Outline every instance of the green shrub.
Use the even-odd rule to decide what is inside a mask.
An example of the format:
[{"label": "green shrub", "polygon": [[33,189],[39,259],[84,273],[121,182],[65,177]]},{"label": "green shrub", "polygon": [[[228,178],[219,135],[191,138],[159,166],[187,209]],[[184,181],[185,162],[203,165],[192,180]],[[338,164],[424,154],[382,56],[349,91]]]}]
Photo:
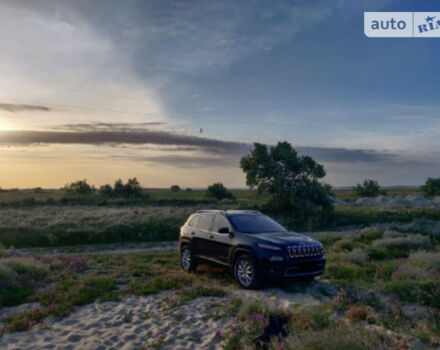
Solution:
[{"label": "green shrub", "polygon": [[293,334],[280,342],[275,340],[269,349],[274,350],[282,349],[289,350],[369,350],[383,349],[388,348],[384,346],[385,341],[382,337],[373,335],[373,333],[369,333],[361,328],[351,326],[347,327],[342,326],[340,327],[329,327],[322,330],[313,330],[298,332],[293,331]]},{"label": "green shrub", "polygon": [[5,257],[0,259],[0,305],[11,306],[17,305],[23,303],[32,293],[36,285],[36,282],[41,280],[47,276],[48,272],[48,267],[37,261],[31,258],[17,257]]},{"label": "green shrub", "polygon": [[383,231],[378,229],[372,228],[374,229],[368,228],[370,229],[364,229],[357,232],[351,236],[351,239],[356,242],[366,243],[368,244],[377,239],[382,238],[383,234]]},{"label": "green shrub", "polygon": [[179,192],[181,189],[179,185],[172,185],[170,189],[171,189],[172,192]]},{"label": "green shrub", "polygon": [[226,199],[233,199],[235,198],[233,194],[228,190],[226,188],[222,183],[215,183],[207,187],[207,196],[215,198],[219,200]]},{"label": "green shrub", "polygon": [[402,280],[393,278],[391,281],[387,281],[383,288],[385,292],[394,294],[402,300],[414,303],[419,303],[436,308],[440,308],[440,280],[433,280],[423,281],[425,280],[418,281],[411,279]]},{"label": "green shrub", "polygon": [[330,326],[331,322],[330,316],[330,312],[326,308],[322,306],[316,306],[294,311],[290,316],[290,322],[292,327],[296,330],[313,330],[317,331],[322,330]]},{"label": "green shrub", "polygon": [[368,179],[364,180],[363,184],[358,184],[354,187],[352,188],[354,193],[357,197],[375,197],[381,194],[386,195],[386,191],[382,190],[381,189],[377,181],[373,180],[366,180]]},{"label": "green shrub", "polygon": [[368,257],[367,253],[363,250],[359,249],[354,249],[353,251],[347,252],[335,253],[329,254],[327,255],[328,261],[345,262],[361,266],[366,264]]},{"label": "green shrub", "polygon": [[412,253],[411,253],[408,260],[408,263],[414,266],[416,266],[428,269],[434,271],[438,271],[440,274],[440,253],[436,252],[417,251]]},{"label": "green shrub", "polygon": [[425,195],[430,196],[436,196],[440,195],[440,178],[428,178],[426,181],[425,185],[422,186],[422,190]]},{"label": "green shrub", "polygon": [[373,242],[373,247],[379,249],[385,250],[390,257],[406,257],[410,251],[418,248],[430,246],[431,242],[429,238],[425,236],[418,234],[410,234],[405,237],[391,237],[379,239]]},{"label": "green shrub", "polygon": [[100,187],[100,194],[101,194],[107,197],[119,198],[136,199],[142,198],[145,199],[149,196],[143,191],[139,181],[135,178],[130,178],[125,185],[120,178],[115,182],[113,188],[111,185],[107,184]]},{"label": "green shrub", "polygon": [[88,184],[86,180],[80,180],[65,186],[65,188],[66,192],[71,193],[77,195],[87,195],[92,193],[95,191],[94,187]]},{"label": "green shrub", "polygon": [[326,268],[325,276],[332,278],[340,282],[348,282],[350,283],[358,281],[372,281],[375,273],[375,268],[371,265],[363,266],[359,266],[351,263],[343,262],[335,262],[329,261]]}]

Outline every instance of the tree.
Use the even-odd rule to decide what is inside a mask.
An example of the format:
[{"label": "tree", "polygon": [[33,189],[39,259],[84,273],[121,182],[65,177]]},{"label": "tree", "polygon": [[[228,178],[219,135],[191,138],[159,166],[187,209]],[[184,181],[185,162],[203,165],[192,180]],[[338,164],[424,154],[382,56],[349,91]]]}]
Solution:
[{"label": "tree", "polygon": [[382,190],[381,189],[377,181],[373,180],[369,180],[365,179],[362,185],[361,184],[357,184],[356,186],[352,188],[354,193],[357,197],[375,197],[381,194],[386,195],[386,191]]},{"label": "tree", "polygon": [[428,178],[422,188],[423,193],[427,196],[435,196],[440,195],[440,178]]},{"label": "tree", "polygon": [[275,146],[267,146],[256,142],[250,155],[243,157],[240,162],[242,170],[246,173],[246,184],[252,188],[257,187],[259,196],[263,198],[268,210],[292,213],[300,220],[307,220],[310,227],[311,220],[317,217],[318,211],[328,213],[332,211],[333,207],[330,197],[330,186],[322,184],[318,181],[326,175],[323,167],[308,156],[299,156],[288,142],[280,142]]},{"label": "tree", "polygon": [[133,179],[129,179],[125,185],[121,179],[116,180],[112,189],[112,186],[107,184],[103,186],[101,186],[100,191],[101,194],[111,197],[126,198],[133,198],[146,197],[146,194],[143,192],[139,182],[136,178],[131,178]]},{"label": "tree", "polygon": [[176,185],[172,185],[171,187],[171,191],[173,192],[177,192],[181,190],[180,186]]},{"label": "tree", "polygon": [[111,185],[107,184],[104,185],[99,188],[99,192],[103,195],[108,196],[112,196],[113,192],[113,189]]},{"label": "tree", "polygon": [[207,187],[207,196],[215,198],[219,200],[224,199],[234,199],[234,197],[232,193],[221,183],[215,183]]},{"label": "tree", "polygon": [[87,183],[87,180],[80,180],[75,182],[74,182],[69,185],[65,185],[65,187],[64,187],[66,191],[71,193],[81,195],[85,195],[93,193],[95,190],[95,188]]}]

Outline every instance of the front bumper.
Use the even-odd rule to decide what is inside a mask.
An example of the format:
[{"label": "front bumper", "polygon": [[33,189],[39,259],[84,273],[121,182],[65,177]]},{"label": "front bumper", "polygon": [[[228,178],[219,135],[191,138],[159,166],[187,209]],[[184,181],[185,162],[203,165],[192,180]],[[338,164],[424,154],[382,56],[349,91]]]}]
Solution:
[{"label": "front bumper", "polygon": [[324,256],[301,259],[294,259],[286,258],[281,262],[275,262],[268,260],[262,261],[260,265],[264,278],[269,278],[283,279],[318,276],[324,273],[326,260]]}]

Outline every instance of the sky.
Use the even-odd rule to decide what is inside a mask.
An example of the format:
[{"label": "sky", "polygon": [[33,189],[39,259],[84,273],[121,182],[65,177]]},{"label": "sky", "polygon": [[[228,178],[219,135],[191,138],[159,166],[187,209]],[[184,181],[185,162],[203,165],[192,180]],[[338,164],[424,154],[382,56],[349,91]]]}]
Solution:
[{"label": "sky", "polygon": [[377,180],[382,185],[420,185],[429,177],[440,177],[439,57],[440,38],[366,38],[363,29],[363,12],[368,11],[440,11],[439,1],[379,0],[250,1],[86,0],[0,0],[0,188],[57,187],[82,178],[97,186],[136,176],[144,187],[168,187],[175,184],[196,189],[219,181],[232,188],[245,187],[245,177],[239,166],[240,158],[250,152],[255,142],[271,145],[288,140],[300,154],[311,156],[324,165],[327,173],[324,181],[335,186],[351,186],[367,178]]}]

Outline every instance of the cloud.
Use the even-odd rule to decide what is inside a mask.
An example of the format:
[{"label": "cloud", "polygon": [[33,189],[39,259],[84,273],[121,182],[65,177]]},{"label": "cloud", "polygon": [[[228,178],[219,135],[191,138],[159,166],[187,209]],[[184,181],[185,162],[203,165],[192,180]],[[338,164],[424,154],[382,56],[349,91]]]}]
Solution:
[{"label": "cloud", "polygon": [[52,109],[46,106],[25,104],[5,103],[0,103],[0,110],[3,110],[11,112],[28,111],[49,111]]},{"label": "cloud", "polygon": [[[95,23],[87,21],[84,15],[71,8],[68,1],[57,1],[57,5],[46,1],[30,2],[22,1],[6,2],[0,0],[0,44],[2,55],[0,62],[0,95],[4,101],[25,101],[26,105],[7,103],[2,104],[1,110],[16,111],[20,110],[24,118],[17,120],[3,113],[2,117],[7,124],[19,128],[29,127],[36,128],[73,121],[77,123],[94,121],[135,122],[143,122],[153,114],[158,121],[166,120],[164,108],[155,88],[146,82],[133,70],[131,53],[122,49],[119,44],[105,35]],[[43,109],[29,108],[31,106],[45,107],[58,112],[41,114],[36,118],[31,118],[34,112]]]},{"label": "cloud", "polygon": [[[240,157],[249,153],[253,148],[253,144],[234,141],[226,141],[203,137],[194,136],[165,130],[153,130],[145,128],[150,123],[95,123],[93,124],[73,124],[61,126],[62,130],[39,131],[35,130],[9,130],[0,132],[0,145],[30,146],[37,144],[78,144],[99,146],[106,145],[114,147],[124,147],[148,145],[154,145],[159,146],[158,150],[167,151],[168,155],[157,157],[135,156],[135,160],[145,160],[173,164],[180,167],[185,166],[197,166],[203,164],[211,167],[219,162],[224,165],[236,164]],[[357,163],[361,162],[368,163],[393,162],[397,160],[398,156],[390,153],[364,149],[331,148],[294,146],[300,154],[308,155],[321,162],[330,163]],[[194,152],[200,152],[210,156],[194,158]],[[176,152],[181,153],[180,155],[170,154]],[[212,158],[213,154],[220,158]]]},{"label": "cloud", "polygon": [[59,126],[55,126],[54,129],[64,130],[71,131],[94,131],[98,130],[109,131],[135,131],[140,129],[144,129],[145,127],[162,126],[168,124],[165,122],[159,122],[153,121],[155,122],[126,123],[111,123],[97,122],[93,123],[71,124],[66,124]]},{"label": "cloud", "polygon": [[358,149],[336,148],[310,147],[298,147],[297,149],[301,154],[305,154],[310,156],[322,162],[342,163],[361,162],[371,163],[378,162],[388,162],[396,160],[397,156],[393,154],[380,152],[373,150]]},{"label": "cloud", "polygon": [[130,129],[132,130],[100,130],[78,131],[42,131],[30,130],[6,131],[0,132],[0,144],[7,145],[26,146],[38,144],[73,144],[96,145],[138,145],[151,144],[167,146],[193,146],[205,152],[212,153],[245,154],[252,148],[252,145],[238,142],[232,142],[198,137],[165,131],[157,131],[144,129],[139,131]]},{"label": "cloud", "polygon": [[240,157],[232,155],[212,156],[209,157],[205,156],[197,156],[175,155],[165,155],[163,156],[132,156],[134,157],[126,156],[115,156],[114,158],[118,159],[127,160],[133,160],[139,162],[145,162],[156,163],[165,165],[172,166],[179,168],[196,168],[235,167],[235,168],[239,167],[240,161]]}]

